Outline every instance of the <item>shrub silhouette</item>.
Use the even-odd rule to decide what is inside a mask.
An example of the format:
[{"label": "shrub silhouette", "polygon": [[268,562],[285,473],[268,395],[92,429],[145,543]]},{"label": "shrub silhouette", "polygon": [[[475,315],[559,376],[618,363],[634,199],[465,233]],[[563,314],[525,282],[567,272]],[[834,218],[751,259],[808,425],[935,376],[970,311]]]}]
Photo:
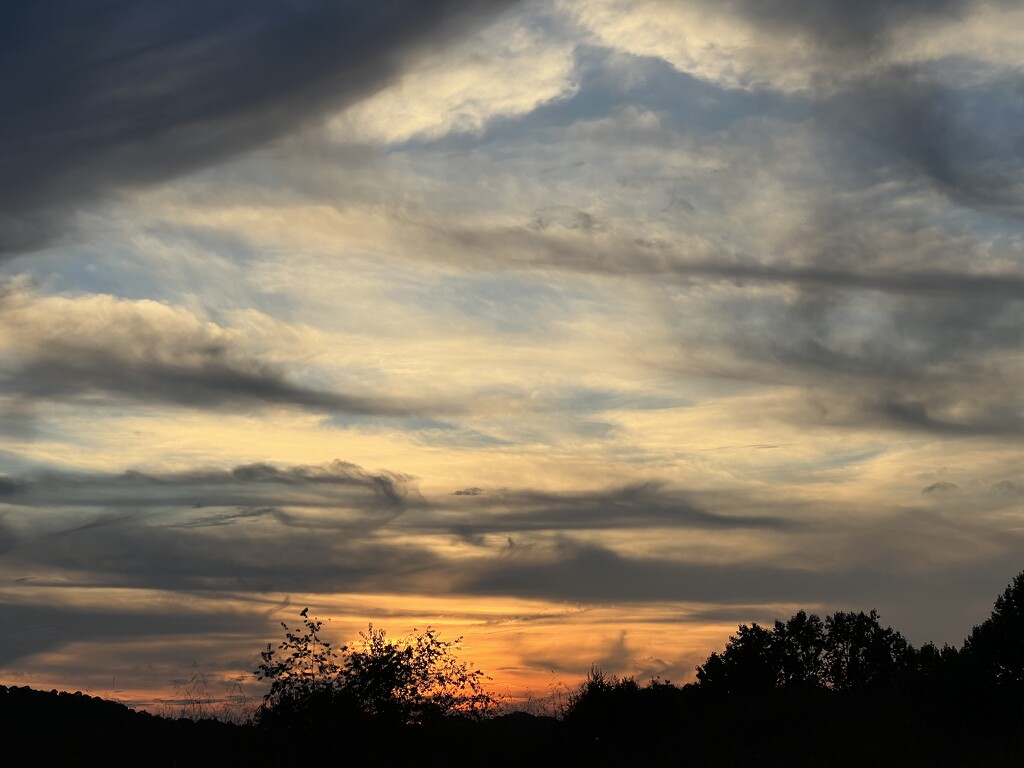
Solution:
[{"label": "shrub silhouette", "polygon": [[366,714],[406,723],[420,723],[450,715],[459,715],[477,718],[486,712],[493,700],[484,688],[484,681],[488,679],[481,670],[475,670],[454,655],[462,639],[443,641],[436,630],[430,628],[399,640],[390,640],[383,629],[375,630],[371,624],[366,633],[360,633],[363,647],[359,650],[348,649],[340,679],[341,688],[354,699]]},{"label": "shrub silhouette", "polygon": [[302,629],[292,630],[284,621],[285,639],[276,648],[269,643],[256,672],[258,679],[271,681],[257,718],[263,723],[299,719],[305,722],[326,717],[372,718],[376,721],[397,724],[420,724],[446,717],[459,716],[477,719],[488,711],[493,701],[483,685],[489,677],[456,657],[461,638],[447,642],[432,628],[398,639],[390,639],[384,630],[369,626],[367,631],[360,633],[361,643],[357,649],[343,646],[337,649],[321,637],[322,621],[309,617],[306,607],[301,613]]},{"label": "shrub silhouette", "polygon": [[257,714],[257,719],[264,723],[274,720],[299,718],[311,714],[314,709],[336,706],[346,698],[341,687],[341,658],[330,642],[319,637],[323,622],[308,616],[308,607],[299,612],[302,619],[302,629],[291,629],[284,621],[285,638],[276,648],[269,642],[265,651],[261,652],[262,661],[255,672],[259,679],[270,681],[270,687]]}]

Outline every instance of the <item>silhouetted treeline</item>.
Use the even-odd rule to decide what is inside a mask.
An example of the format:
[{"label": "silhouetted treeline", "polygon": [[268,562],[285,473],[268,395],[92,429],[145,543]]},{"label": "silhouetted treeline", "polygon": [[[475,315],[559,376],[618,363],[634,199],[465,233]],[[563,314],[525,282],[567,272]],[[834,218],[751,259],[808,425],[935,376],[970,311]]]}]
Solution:
[{"label": "silhouetted treeline", "polygon": [[640,757],[655,764],[740,765],[750,760],[773,765],[869,765],[972,766],[1024,765],[1024,572],[997,599],[991,617],[972,631],[961,648],[913,647],[897,630],[882,626],[877,613],[836,613],[824,619],[802,611],[770,628],[742,624],[721,652],[712,653],[697,670],[697,682],[679,688],[656,680],[643,685],[631,678],[619,679],[595,669],[571,699],[562,720],[578,757],[606,763],[629,763]]},{"label": "silhouetted treeline", "polygon": [[478,682],[480,673],[449,656],[457,642],[442,643],[431,630],[399,642],[371,630],[362,650],[337,653],[318,639],[319,622],[302,613],[304,630],[286,629],[286,641],[264,653],[260,673],[275,683],[257,717],[246,726],[158,718],[92,697],[0,687],[0,716],[5,746],[36,746],[34,765],[88,764],[100,758],[106,765],[289,765],[297,762],[343,762],[364,753],[383,765],[632,765],[733,766],[751,763],[782,766],[1024,766],[1024,572],[998,598],[990,618],[972,630],[961,648],[914,647],[897,631],[882,624],[877,613],[835,613],[824,618],[802,611],[769,627],[741,625],[722,650],[711,654],[697,670],[697,681],[683,686],[611,676],[596,668],[569,698],[560,719],[517,713],[481,718],[479,708],[467,713],[464,687],[442,700],[423,687],[427,671],[453,683]]}]

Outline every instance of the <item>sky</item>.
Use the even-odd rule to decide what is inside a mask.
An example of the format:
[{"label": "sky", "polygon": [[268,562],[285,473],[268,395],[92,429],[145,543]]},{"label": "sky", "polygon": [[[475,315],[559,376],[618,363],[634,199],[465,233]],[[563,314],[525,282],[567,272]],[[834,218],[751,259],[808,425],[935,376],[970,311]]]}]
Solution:
[{"label": "sky", "polygon": [[960,643],[1024,564],[1024,8],[1009,0],[369,0],[57,2],[0,5],[0,543],[0,683],[93,692],[152,707],[197,665],[215,693],[239,678],[250,691],[260,651],[308,606],[337,641],[351,640],[371,622],[397,636],[433,625],[512,697],[541,697],[573,685],[596,663],[608,673],[685,682],[740,623],[872,607],[912,642]]}]

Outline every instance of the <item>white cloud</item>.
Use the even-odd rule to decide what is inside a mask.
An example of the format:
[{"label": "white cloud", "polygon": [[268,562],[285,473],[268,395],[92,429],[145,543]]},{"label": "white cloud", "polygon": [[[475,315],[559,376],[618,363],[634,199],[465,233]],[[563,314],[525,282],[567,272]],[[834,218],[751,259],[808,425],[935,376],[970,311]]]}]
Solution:
[{"label": "white cloud", "polygon": [[767,40],[765,32],[723,8],[701,3],[680,3],[655,0],[586,0],[571,6],[581,24],[592,33],[600,44],[625,52],[664,59],[681,71],[729,88],[775,87],[784,90],[797,90],[808,86],[812,71],[809,65],[814,53],[808,41],[796,36]]},{"label": "white cloud", "polygon": [[768,88],[791,93],[809,88],[830,90],[838,84],[895,65],[931,64],[959,56],[974,63],[959,74],[977,79],[995,76],[1024,67],[1024,48],[1020,44],[1020,30],[1024,20],[1024,12],[988,3],[976,3],[958,14],[915,17],[896,22],[871,47],[828,45],[797,23],[772,24],[735,12],[736,4],[691,0],[685,3],[666,0],[581,0],[562,4],[600,44],[627,53],[664,59],[680,71],[727,88],[749,89]]},{"label": "white cloud", "polygon": [[528,114],[542,104],[573,95],[578,87],[574,79],[573,41],[556,37],[530,24],[522,17],[506,17],[476,35],[433,55],[416,68],[405,73],[397,83],[343,112],[331,122],[331,131],[339,140],[399,143],[413,139],[432,140],[450,133],[480,133],[493,119]]}]

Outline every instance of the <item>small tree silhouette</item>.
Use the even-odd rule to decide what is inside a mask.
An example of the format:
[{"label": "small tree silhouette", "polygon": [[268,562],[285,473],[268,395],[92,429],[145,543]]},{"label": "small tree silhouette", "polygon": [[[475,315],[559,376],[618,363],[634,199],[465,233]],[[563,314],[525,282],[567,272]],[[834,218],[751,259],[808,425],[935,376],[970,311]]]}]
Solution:
[{"label": "small tree silhouette", "polygon": [[257,678],[271,682],[260,711],[260,718],[265,721],[286,714],[310,714],[313,710],[342,709],[392,723],[411,724],[449,716],[482,717],[494,702],[484,686],[488,676],[458,659],[455,654],[462,640],[444,641],[432,627],[398,640],[389,639],[385,630],[369,626],[367,631],[360,633],[361,645],[357,650],[342,645],[337,651],[320,636],[322,621],[309,617],[307,608],[300,612],[303,622],[303,630],[292,630],[282,621],[286,639],[275,648],[271,643],[261,654],[263,660],[256,671]]},{"label": "small tree silhouette", "polygon": [[338,697],[341,668],[339,662],[339,653],[334,650],[331,643],[319,637],[323,624],[319,619],[308,617],[308,608],[304,608],[299,614],[302,619],[302,629],[291,629],[284,621],[285,639],[275,648],[270,642],[261,654],[262,660],[255,673],[260,680],[270,681],[271,685],[265,696],[258,715],[265,719],[270,712],[280,715],[287,713],[296,714],[315,705],[323,705]]},{"label": "small tree silhouette", "polygon": [[437,631],[431,628],[399,640],[389,639],[385,630],[373,628],[372,623],[366,633],[360,633],[363,648],[347,652],[342,686],[367,714],[405,723],[420,723],[452,714],[479,717],[492,705],[492,699],[483,686],[488,679],[481,670],[475,670],[454,655],[462,638],[451,641],[441,640]]}]

